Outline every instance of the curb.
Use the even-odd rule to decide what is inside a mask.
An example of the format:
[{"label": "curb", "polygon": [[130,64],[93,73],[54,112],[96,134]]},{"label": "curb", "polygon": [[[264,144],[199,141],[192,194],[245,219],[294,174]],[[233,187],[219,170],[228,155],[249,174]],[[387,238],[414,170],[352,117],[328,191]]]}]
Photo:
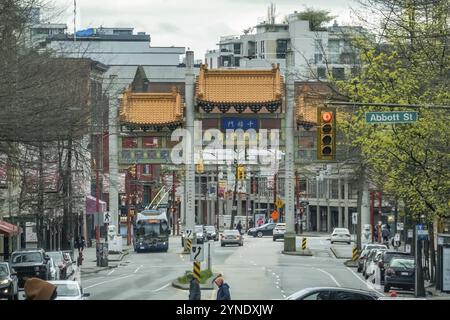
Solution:
[{"label": "curb", "polygon": [[[217,277],[221,275],[220,273],[214,273],[213,276],[207,279],[205,284],[200,284],[200,289],[203,290],[214,290],[214,287],[213,280]],[[180,283],[176,278],[173,282],[172,280],[172,286],[179,289],[184,290],[189,290],[190,283],[184,284]]]},{"label": "curb", "polygon": [[358,268],[358,264],[357,261],[348,260],[344,262],[344,265],[351,268]]},{"label": "curb", "polygon": [[[128,250],[121,254],[122,255],[118,258],[120,259],[108,260],[108,264],[110,262],[117,262],[107,267],[93,267],[96,268],[91,271],[83,271],[83,267],[82,269],[81,267],[80,274],[86,274],[84,275],[91,274],[98,273],[98,272],[111,269],[113,268],[117,268],[125,256],[129,254],[129,252]],[[96,260],[93,261],[96,262]]]},{"label": "curb", "polygon": [[294,256],[313,256],[313,253],[308,249],[304,250],[300,250],[293,252],[281,251],[282,254]]},{"label": "curb", "polygon": [[335,251],[333,247],[330,247],[330,249],[335,257],[335,258],[340,259],[351,259],[351,257],[345,256],[338,256],[338,255]]}]

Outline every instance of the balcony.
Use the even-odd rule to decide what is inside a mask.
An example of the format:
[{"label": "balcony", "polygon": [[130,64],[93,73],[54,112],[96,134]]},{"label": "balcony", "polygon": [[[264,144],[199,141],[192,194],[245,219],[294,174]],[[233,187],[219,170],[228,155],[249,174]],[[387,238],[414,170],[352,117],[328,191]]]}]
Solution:
[{"label": "balcony", "polygon": [[146,149],[136,148],[125,148],[120,150],[119,155],[119,163],[122,164],[171,164],[170,154],[172,149],[168,148],[151,149],[145,148]]}]

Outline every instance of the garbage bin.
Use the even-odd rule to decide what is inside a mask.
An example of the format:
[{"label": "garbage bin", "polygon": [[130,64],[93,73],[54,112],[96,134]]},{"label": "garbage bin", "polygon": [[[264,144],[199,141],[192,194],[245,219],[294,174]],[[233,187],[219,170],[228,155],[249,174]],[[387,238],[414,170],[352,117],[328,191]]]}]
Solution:
[{"label": "garbage bin", "polygon": [[108,244],[106,243],[97,243],[96,246],[96,255],[97,261],[96,259],[97,265],[97,267],[108,267],[108,251],[109,253]]}]

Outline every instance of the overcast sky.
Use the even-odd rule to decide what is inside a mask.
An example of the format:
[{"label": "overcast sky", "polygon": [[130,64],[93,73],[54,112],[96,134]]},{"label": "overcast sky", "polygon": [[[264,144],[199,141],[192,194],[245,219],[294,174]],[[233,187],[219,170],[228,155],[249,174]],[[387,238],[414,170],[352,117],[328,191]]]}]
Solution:
[{"label": "overcast sky", "polygon": [[[281,21],[286,15],[303,9],[307,6],[317,9],[325,9],[338,16],[336,19],[339,24],[351,24],[353,19],[350,8],[358,6],[355,0],[316,0],[312,1],[298,0],[159,0],[77,0],[77,30],[89,27],[134,27],[136,31],[144,31],[151,35],[151,46],[183,46],[194,51],[196,59],[203,59],[206,50],[215,48],[220,36],[226,35],[241,34],[244,29],[256,25],[259,18],[267,16],[267,9],[272,1],[276,6],[277,20]],[[59,16],[56,22],[68,23],[70,32],[73,32],[73,0],[53,0],[58,8],[65,9],[65,13]]]}]

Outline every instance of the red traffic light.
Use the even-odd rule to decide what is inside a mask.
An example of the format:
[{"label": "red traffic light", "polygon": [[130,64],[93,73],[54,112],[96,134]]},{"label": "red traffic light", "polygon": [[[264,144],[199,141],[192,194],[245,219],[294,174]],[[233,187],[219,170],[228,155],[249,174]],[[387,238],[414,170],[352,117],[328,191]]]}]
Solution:
[{"label": "red traffic light", "polygon": [[322,115],[322,120],[325,122],[331,122],[333,118],[333,116],[332,112],[323,112]]}]

